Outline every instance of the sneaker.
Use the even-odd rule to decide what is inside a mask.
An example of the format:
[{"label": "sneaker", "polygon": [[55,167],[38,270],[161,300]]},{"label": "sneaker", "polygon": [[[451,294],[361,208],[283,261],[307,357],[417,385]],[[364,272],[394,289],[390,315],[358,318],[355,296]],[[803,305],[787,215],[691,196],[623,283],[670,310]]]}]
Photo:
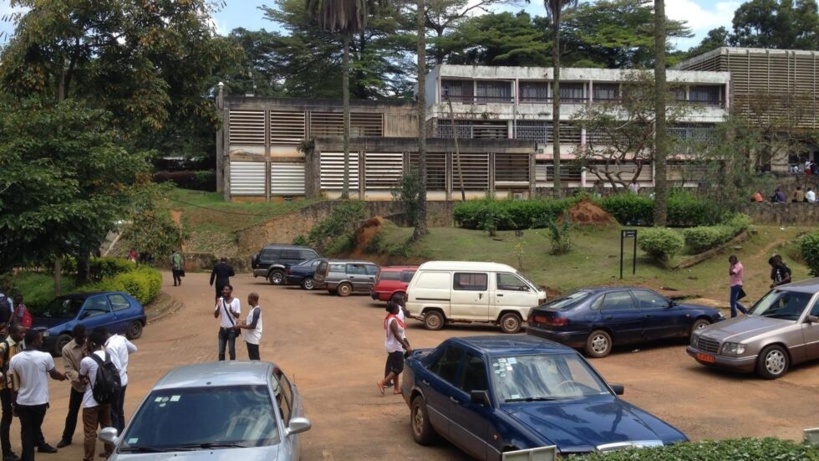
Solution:
[{"label": "sneaker", "polygon": [[20,459],[16,453],[12,452],[8,453],[10,454],[3,455],[3,461],[20,461]]},{"label": "sneaker", "polygon": [[63,448],[72,444],[72,441],[70,440],[60,440],[60,441],[56,446],[59,450],[59,448]]},{"label": "sneaker", "polygon": [[46,443],[46,444],[42,445],[38,447],[38,452],[43,453],[57,453],[58,449]]}]

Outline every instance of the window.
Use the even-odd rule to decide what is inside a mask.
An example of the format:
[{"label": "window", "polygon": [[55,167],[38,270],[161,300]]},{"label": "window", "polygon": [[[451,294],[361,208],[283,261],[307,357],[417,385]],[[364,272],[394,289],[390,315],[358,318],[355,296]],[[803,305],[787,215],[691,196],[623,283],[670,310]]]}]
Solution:
[{"label": "window", "polygon": [[97,296],[86,301],[86,306],[84,312],[85,317],[89,317],[106,314],[110,311],[108,303],[105,297],[101,296]]},{"label": "window", "polygon": [[299,260],[301,255],[300,250],[291,249],[287,249],[289,250],[283,250],[282,253],[282,259],[289,260]]},{"label": "window", "polygon": [[520,102],[524,103],[529,102],[545,102],[549,101],[549,83],[543,82],[520,82]]},{"label": "window", "polygon": [[260,259],[263,260],[270,260],[279,259],[281,253],[281,249],[264,249],[261,254]]},{"label": "window", "polygon": [[488,286],[488,275],[485,273],[454,273],[454,290],[465,291],[486,291]]},{"label": "window", "polygon": [[699,85],[697,86],[692,86],[689,91],[689,101],[696,104],[715,106],[719,106],[722,104],[721,97],[721,86],[713,86]]},{"label": "window", "polygon": [[669,303],[668,299],[654,292],[643,290],[634,290],[632,293],[637,302],[637,307],[641,309],[663,308],[668,307]]},{"label": "window", "polygon": [[416,271],[412,270],[414,271],[402,271],[401,274],[401,281],[409,283],[414,275]]},{"label": "window", "polygon": [[451,347],[446,348],[439,358],[430,366],[430,371],[442,378],[444,380],[454,385],[456,382],[458,367],[464,354],[464,351],[457,347],[449,346]]},{"label": "window", "polygon": [[465,80],[442,80],[441,84],[442,90],[442,100],[445,101],[450,100],[454,102],[471,103],[473,102],[473,82]]},{"label": "window", "polygon": [[118,294],[111,294],[113,295],[108,295],[108,299],[113,308],[114,311],[119,311],[127,309],[130,307],[130,304],[126,298],[122,295]]},{"label": "window", "polygon": [[469,354],[467,357],[464,373],[463,383],[461,389],[468,393],[474,390],[488,390],[488,381],[484,361],[479,357]]},{"label": "window", "polygon": [[625,291],[609,293],[605,295],[602,307],[604,311],[618,311],[634,309],[634,303],[630,294]]},{"label": "window", "polygon": [[585,101],[585,83],[565,83],[561,82],[560,87],[560,94],[561,102],[565,102],[570,103],[575,102],[577,103]]},{"label": "window", "polygon": [[399,280],[401,276],[401,273],[394,271],[382,271],[380,276],[380,280]]},{"label": "window", "polygon": [[287,425],[292,415],[292,411],[293,395],[291,385],[289,381],[283,373],[278,368],[274,370],[274,386],[278,385],[274,390],[276,400],[280,407],[284,424]]},{"label": "window", "polygon": [[346,269],[346,273],[352,275],[366,275],[366,271],[363,264],[348,264]]},{"label": "window", "polygon": [[529,291],[529,286],[519,278],[513,274],[507,273],[499,273],[496,275],[497,279],[497,286],[499,290],[518,291]]},{"label": "window", "polygon": [[476,102],[511,102],[512,98],[511,91],[511,84],[508,82],[477,81]]},{"label": "window", "polygon": [[318,257],[318,256],[315,251],[309,250],[299,250],[300,258],[298,259],[306,260]]},{"label": "window", "polygon": [[605,101],[615,101],[619,99],[619,85],[615,83],[596,83],[593,87],[593,100],[602,102]]},{"label": "window", "polygon": [[377,275],[378,271],[378,266],[371,264],[366,264],[368,265],[364,265],[366,275]]}]

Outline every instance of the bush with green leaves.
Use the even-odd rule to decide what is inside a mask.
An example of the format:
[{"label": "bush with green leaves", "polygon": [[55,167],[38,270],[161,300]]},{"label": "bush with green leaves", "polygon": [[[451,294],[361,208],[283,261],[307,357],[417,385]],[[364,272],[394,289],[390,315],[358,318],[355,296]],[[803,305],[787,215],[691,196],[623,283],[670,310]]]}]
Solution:
[{"label": "bush with green leaves", "polygon": [[742,214],[734,214],[722,224],[714,226],[700,226],[687,229],[683,231],[686,246],[693,252],[697,253],[711,249],[727,242],[746,230],[750,226],[751,220],[749,216]]},{"label": "bush with green leaves", "polygon": [[569,459],[579,461],[654,461],[659,460],[692,461],[759,460],[794,461],[819,461],[819,449],[792,441],[773,438],[742,438],[744,439],[712,440],[677,444],[653,448],[633,449],[619,451],[595,453],[582,456],[570,456]]},{"label": "bush with green leaves", "polygon": [[623,193],[603,198],[600,202],[601,208],[616,219],[621,225],[648,225],[653,222],[653,200],[646,196],[642,196],[629,193]]},{"label": "bush with green leaves", "polygon": [[369,217],[369,212],[364,202],[356,200],[344,200],[338,202],[333,208],[331,214],[312,228],[307,237],[307,242],[320,253],[332,254],[351,250],[354,243],[355,232],[362,221]]},{"label": "bush with green leaves", "polygon": [[484,230],[490,232],[501,230],[521,230],[536,227],[545,227],[548,218],[556,219],[577,202],[579,198],[558,199],[506,200],[498,200],[492,197],[458,203],[453,210],[453,217],[458,226],[468,229]]},{"label": "bush with green leaves", "polygon": [[421,203],[420,199],[421,185],[417,169],[411,169],[408,173],[404,174],[396,187],[391,190],[391,195],[393,200],[401,202],[404,206],[407,222],[414,226],[416,225],[421,209]]},{"label": "bush with green leaves", "polygon": [[[708,226],[718,224],[723,220],[724,210],[716,203],[706,198],[697,196],[686,191],[673,191],[669,196],[667,202],[667,225],[674,227]],[[603,198],[600,203],[601,208],[612,216],[622,225],[644,225],[648,226],[653,224],[653,212],[654,202],[650,197],[628,193],[623,193]]]},{"label": "bush with green leaves", "polygon": [[819,232],[811,234],[802,237],[799,243],[800,247],[801,257],[804,259],[808,266],[810,275],[815,277],[819,276]]},{"label": "bush with green leaves", "polygon": [[640,231],[638,235],[638,243],[639,247],[655,260],[662,263],[667,263],[671,258],[682,250],[685,244],[683,237],[677,232],[668,228],[649,228]]},{"label": "bush with green leaves", "polygon": [[90,258],[90,269],[89,271],[91,280],[98,281],[108,278],[112,278],[121,273],[131,272],[137,268],[137,265],[133,262],[126,259],[110,257],[103,257],[99,258]]},{"label": "bush with green leaves", "polygon": [[162,282],[162,275],[158,270],[145,266],[140,266],[129,272],[120,273],[113,277],[104,279],[95,283],[82,286],[75,291],[79,292],[112,291],[125,291],[135,298],[145,306],[155,299],[161,290]]}]

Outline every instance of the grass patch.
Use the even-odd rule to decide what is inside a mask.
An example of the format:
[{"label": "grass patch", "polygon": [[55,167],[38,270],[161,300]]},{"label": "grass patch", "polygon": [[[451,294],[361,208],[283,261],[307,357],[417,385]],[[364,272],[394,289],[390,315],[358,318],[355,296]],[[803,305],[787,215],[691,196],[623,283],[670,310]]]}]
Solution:
[{"label": "grass patch", "polygon": [[[41,272],[18,272],[14,279],[15,293],[22,293],[25,298],[25,303],[31,311],[38,311],[45,307],[45,305],[55,297],[54,286],[54,275]],[[63,276],[61,279],[62,293],[69,293],[75,288],[75,279],[71,276]]]}]

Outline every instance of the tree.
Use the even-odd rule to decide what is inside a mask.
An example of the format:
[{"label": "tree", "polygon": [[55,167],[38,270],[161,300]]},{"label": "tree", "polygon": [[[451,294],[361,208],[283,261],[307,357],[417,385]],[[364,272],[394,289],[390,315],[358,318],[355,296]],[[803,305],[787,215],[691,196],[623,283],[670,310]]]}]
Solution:
[{"label": "tree", "polygon": [[[624,68],[628,69],[652,67],[655,59],[654,10],[651,5],[644,0],[601,0],[594,3],[582,3],[577,8],[566,11],[561,28],[561,39],[564,44],[563,62],[576,67]],[[692,36],[691,29],[680,21],[666,20],[667,37],[687,38]],[[670,41],[666,45],[666,52],[673,51]]]},{"label": "tree", "polygon": [[559,197],[561,193],[560,164],[560,78],[560,29],[561,17],[563,9],[569,7],[577,6],[578,0],[544,0],[547,13],[551,20],[552,44],[552,58],[554,69],[553,82],[552,86],[553,106],[552,116],[553,122],[553,162],[554,166],[553,181],[555,195]]},{"label": "tree", "polygon": [[819,49],[819,11],[815,0],[750,0],[741,5],[735,12],[733,20],[733,32],[728,40],[732,46],[762,48],[812,50]]},{"label": "tree", "polygon": [[654,207],[653,211],[655,227],[665,227],[667,215],[667,182],[666,161],[668,153],[668,137],[666,119],[667,94],[666,89],[666,61],[665,56],[667,40],[665,24],[665,7],[664,0],[654,0],[655,10],[654,44],[655,56],[655,66],[654,70],[655,86],[654,98],[655,108],[655,152],[654,159],[655,175],[654,179],[655,185]]},{"label": "tree", "polygon": [[[521,66],[530,67],[545,66],[549,64],[547,56],[548,44],[543,30],[539,27],[525,11],[514,14],[506,12],[497,14],[488,14],[472,18],[464,22],[446,38],[446,47],[450,49],[447,63],[454,64],[498,66]],[[439,47],[443,46],[441,41]]]},{"label": "tree", "polygon": [[[587,106],[576,115],[575,119],[586,127],[588,141],[586,146],[577,148],[576,156],[584,165],[589,173],[596,175],[600,180],[608,182],[615,190],[626,187],[628,183],[638,178],[643,168],[651,165],[655,162],[656,146],[655,79],[650,71],[631,71],[626,74],[619,101],[601,102]],[[694,108],[685,104],[675,104],[671,92],[666,91],[663,98],[667,109],[667,121],[669,126],[673,126],[690,116]],[[669,138],[668,151],[673,151],[676,147],[675,139]]]},{"label": "tree", "polygon": [[344,170],[343,187],[341,199],[349,199],[350,112],[349,87],[350,63],[350,43],[354,34],[358,34],[366,29],[369,16],[377,6],[388,3],[388,0],[306,0],[306,8],[311,17],[313,17],[321,28],[326,31],[339,34],[342,39],[343,58],[342,63],[342,84],[344,119],[343,145],[344,151]]},{"label": "tree", "polygon": [[729,42],[729,33],[725,27],[718,27],[720,28],[710,30],[700,43],[695,47],[690,48],[685,55],[689,58],[701,55],[724,46],[728,46]]},{"label": "tree", "polygon": [[425,93],[426,81],[426,25],[425,0],[416,0],[417,36],[417,79],[418,85],[417,104],[418,126],[418,145],[419,167],[418,171],[420,186],[418,197],[419,204],[414,225],[412,240],[417,241],[429,233],[427,222],[427,197],[426,193],[427,179],[426,155],[427,151],[426,135],[426,97]]}]

